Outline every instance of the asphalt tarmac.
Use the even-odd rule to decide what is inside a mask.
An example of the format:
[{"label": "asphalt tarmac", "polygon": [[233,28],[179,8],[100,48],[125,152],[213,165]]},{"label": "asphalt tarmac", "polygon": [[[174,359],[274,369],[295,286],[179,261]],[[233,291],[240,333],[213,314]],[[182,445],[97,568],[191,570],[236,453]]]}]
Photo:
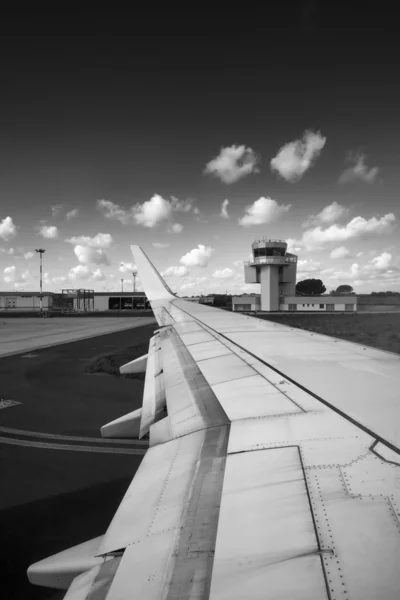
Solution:
[{"label": "asphalt tarmac", "polygon": [[146,448],[145,444],[120,441],[115,443],[99,439],[101,425],[141,406],[144,381],[99,374],[86,374],[83,369],[94,357],[130,346],[147,342],[155,329],[155,324],[146,326],[24,353],[0,359],[0,397],[7,408],[0,408],[0,597],[10,599],[56,600],[63,598],[64,593],[33,586],[27,581],[26,570],[31,563],[104,533],[114,514],[141,461]]}]

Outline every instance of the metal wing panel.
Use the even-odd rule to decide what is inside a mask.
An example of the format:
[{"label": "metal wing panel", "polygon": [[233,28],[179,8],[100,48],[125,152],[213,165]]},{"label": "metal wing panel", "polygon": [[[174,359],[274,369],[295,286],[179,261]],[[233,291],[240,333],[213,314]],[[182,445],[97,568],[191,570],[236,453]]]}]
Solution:
[{"label": "metal wing panel", "polygon": [[173,438],[179,437],[200,429],[229,424],[229,420],[213,392],[193,359],[181,339],[171,327],[161,331],[163,372],[170,430]]},{"label": "metal wing panel", "polygon": [[[364,426],[395,446],[400,448],[400,405],[398,394],[400,387],[400,357],[395,354],[366,347],[361,345],[298,329],[220,310],[175,299],[174,304],[186,314],[195,318],[200,322],[262,360],[323,399],[336,408],[349,415]],[[363,394],[358,393],[360,389],[364,390]]]},{"label": "metal wing panel", "polygon": [[286,448],[229,455],[227,459],[216,545],[214,567],[211,585],[210,600],[225,600],[293,598],[304,598],[318,600],[328,597],[309,500],[298,448]]},{"label": "metal wing panel", "polygon": [[200,431],[190,436],[183,437],[161,445],[150,448],[147,452],[111,523],[98,550],[98,555],[102,555],[125,548],[130,544],[138,542],[164,528],[168,524],[168,528],[179,527],[181,515],[190,484],[204,440],[204,432]]},{"label": "metal wing panel", "polygon": [[163,409],[165,405],[165,397],[164,380],[160,357],[160,339],[159,335],[155,335],[150,341],[146,372],[140,427],[139,438],[141,438],[148,432],[151,425],[163,416]]}]

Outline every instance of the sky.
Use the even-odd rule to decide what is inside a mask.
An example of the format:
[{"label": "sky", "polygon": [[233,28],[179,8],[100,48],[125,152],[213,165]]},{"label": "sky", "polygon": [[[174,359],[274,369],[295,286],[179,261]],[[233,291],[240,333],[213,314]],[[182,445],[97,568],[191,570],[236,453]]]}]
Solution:
[{"label": "sky", "polygon": [[254,7],[247,12],[208,10],[206,6],[181,10],[152,8],[134,15],[96,9],[95,13],[54,12],[6,13],[0,26],[0,72],[3,90],[0,99],[0,290],[39,290],[39,248],[43,248],[44,291],[58,291],[65,287],[111,291],[132,290],[134,263],[129,244],[140,244],[174,291],[181,295],[258,292],[260,287],[244,283],[243,261],[248,260],[252,242],[263,237],[287,240],[289,250],[298,256],[298,279],[321,278],[329,291],[348,283],[359,293],[387,290],[400,291],[399,185],[400,181],[399,119],[400,93],[398,38],[395,15],[384,9],[386,4],[347,2],[345,11],[337,4],[300,1],[269,9],[264,15]]}]

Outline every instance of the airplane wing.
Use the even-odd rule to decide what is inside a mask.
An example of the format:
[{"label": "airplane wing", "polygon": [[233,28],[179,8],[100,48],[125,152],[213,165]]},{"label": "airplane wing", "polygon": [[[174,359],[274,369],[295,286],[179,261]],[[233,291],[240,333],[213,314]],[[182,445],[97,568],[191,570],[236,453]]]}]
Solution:
[{"label": "airplane wing", "polygon": [[67,600],[121,600],[142,599],[281,600],[398,600],[400,593],[400,359],[396,354],[179,299],[172,293],[141,248],[132,246],[135,262],[159,326],[149,344],[149,354],[125,366],[125,372],[146,369],[143,408],[102,427],[103,436],[150,436],[149,448],[105,535],[29,567],[28,574],[32,582],[68,588]]}]

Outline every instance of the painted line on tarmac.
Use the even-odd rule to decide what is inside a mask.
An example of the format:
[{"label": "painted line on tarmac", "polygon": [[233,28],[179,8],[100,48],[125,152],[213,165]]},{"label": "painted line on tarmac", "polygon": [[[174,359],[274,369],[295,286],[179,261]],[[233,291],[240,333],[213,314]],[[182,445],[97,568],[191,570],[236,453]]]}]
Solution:
[{"label": "painted line on tarmac", "polygon": [[147,451],[145,449],[123,448],[108,448],[92,446],[85,446],[66,444],[55,444],[46,442],[42,442],[25,440],[21,440],[0,436],[0,444],[4,443],[5,444],[26,447],[55,450],[76,451],[97,453],[116,454],[144,455]]},{"label": "painted line on tarmac", "polygon": [[55,434],[9,428],[0,426],[0,432],[7,434],[11,434],[29,437],[36,437],[57,440],[84,442],[90,442],[94,444],[107,444],[128,445],[130,446],[135,445],[139,445],[147,447],[149,446],[149,442],[145,440],[137,440],[101,438],[74,436]]}]

